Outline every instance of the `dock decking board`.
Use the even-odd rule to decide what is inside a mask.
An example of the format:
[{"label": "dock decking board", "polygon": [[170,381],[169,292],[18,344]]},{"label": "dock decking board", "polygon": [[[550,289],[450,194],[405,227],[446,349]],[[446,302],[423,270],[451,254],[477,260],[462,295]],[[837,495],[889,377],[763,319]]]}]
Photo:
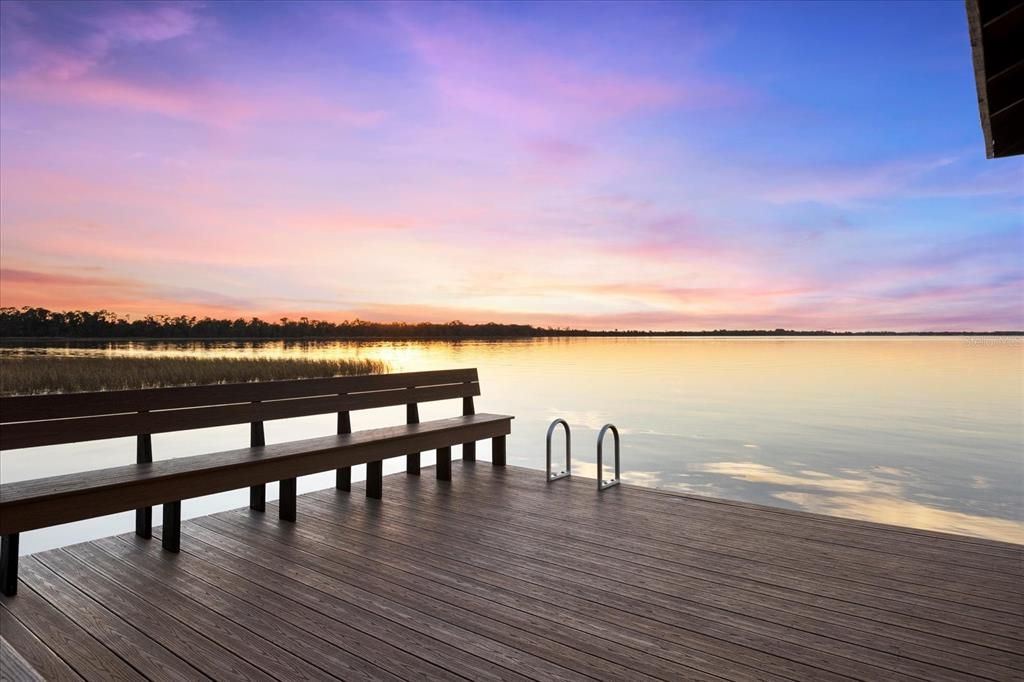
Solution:
[{"label": "dock decking board", "polygon": [[[15,653],[40,679],[53,679],[82,680],[79,676],[43,642],[24,626],[5,608],[0,607],[0,643],[3,647],[1,661],[9,653]],[[31,673],[27,675],[19,663],[16,675],[12,673],[8,676],[13,679],[27,678],[32,679]],[[7,679],[8,673],[5,665],[0,665],[0,679]]]},{"label": "dock decking board", "polygon": [[0,681],[7,682],[33,682],[44,679],[40,673],[33,668],[7,640],[0,638]]},{"label": "dock decking board", "polygon": [[[467,590],[471,583],[469,578],[461,577],[457,586],[429,579],[423,579],[420,572],[412,573],[384,565],[374,571],[391,582],[396,583],[424,596],[428,602],[433,598],[441,599],[466,612],[474,612],[487,616],[488,620],[507,624],[520,642],[525,641],[521,633],[533,630],[545,633],[552,641],[528,642],[532,651],[545,655],[571,655],[565,661],[572,667],[583,667],[587,674],[598,675],[628,676],[629,671],[676,679],[684,675],[696,676],[693,670],[621,645],[613,639],[607,639],[607,628],[597,628],[597,633],[581,631],[571,638],[572,646],[567,646],[562,631],[568,620],[549,622],[515,606],[493,599],[493,593]],[[494,627],[493,623],[484,622],[474,624],[485,629]],[[499,625],[498,636],[504,637],[506,628]],[[336,559],[345,552],[331,553]],[[318,535],[317,542],[321,542],[322,535]]]},{"label": "dock decking board", "polygon": [[[1002,657],[1010,660],[1019,662],[1021,658],[982,647],[974,647],[952,640],[937,638],[930,634],[920,633],[910,630],[906,639],[914,642],[915,634],[918,641],[930,642],[934,645],[941,645],[942,649],[952,646],[969,652],[974,655],[976,660],[985,660]],[[635,576],[627,571],[618,573],[622,579],[619,583],[605,581],[599,568],[591,573],[586,579],[590,581],[596,581],[607,587],[606,593],[612,596],[620,594],[624,591],[632,591],[632,595],[638,593],[629,585],[636,580]],[[694,599],[705,605],[714,605],[714,596],[707,596],[706,592],[710,591],[722,592],[718,585],[708,582],[703,582],[686,594],[687,600]],[[523,560],[529,565],[535,567],[550,563],[552,560],[559,561],[558,557],[549,549],[528,554]],[[881,634],[883,644],[888,644],[887,640],[893,637],[893,628],[888,628],[883,624],[862,620],[858,627],[863,628],[865,623]],[[671,591],[674,586],[678,592],[678,581],[664,585],[661,593],[639,591],[638,598],[645,599],[648,603],[643,605],[649,609],[650,595],[667,595],[671,600]],[[743,603],[733,603],[732,608],[741,612],[760,609],[761,605],[749,602]],[[554,566],[554,575],[558,575],[557,568],[570,568],[573,564],[572,554],[579,551],[575,549],[568,555],[570,558],[560,561],[560,566]],[[510,555],[501,550],[488,548],[487,551],[501,555],[503,561],[508,562]],[[842,623],[843,615],[821,611],[821,615],[831,615],[833,620]],[[474,548],[473,544],[467,543],[459,546],[460,551],[472,552]],[[424,523],[420,522],[419,532],[429,532],[429,527]],[[1017,641],[1007,643],[1013,652],[1019,648]],[[761,598],[757,592],[746,592],[753,598]],[[932,654],[944,655],[941,650],[933,650]],[[494,570],[502,571],[503,567],[499,564]],[[461,495],[463,491],[456,491],[453,495]],[[619,608],[628,608],[628,600],[625,605]],[[345,538],[349,537],[343,530],[342,534]],[[452,531],[444,531],[450,537]],[[425,509],[426,505],[420,505],[420,509]],[[922,625],[929,627],[928,622]],[[903,634],[898,630],[896,634]],[[614,573],[615,569],[609,569]],[[609,573],[606,569],[603,573]],[[699,611],[695,612],[699,615]],[[905,648],[904,644],[901,648]]]},{"label": "dock decking board", "polygon": [[[584,632],[595,623],[603,625],[603,632],[598,633],[611,640],[605,646],[604,652],[596,655],[604,655],[611,653],[606,650],[612,647],[615,639],[619,638],[642,651],[656,650],[664,645],[664,641],[651,636],[644,636],[634,631],[634,621],[638,618],[636,614],[631,615],[630,630],[613,628],[615,624],[605,622],[593,613],[588,614],[589,618],[585,619],[574,616],[572,611],[559,608],[543,608],[548,605],[543,601],[532,604],[520,599],[510,601],[514,608],[541,614],[551,622],[541,627],[557,632],[562,628],[572,627]],[[813,674],[819,678],[829,677],[826,669],[815,669],[799,663],[786,663],[787,673],[798,672],[803,679]],[[858,661],[839,661],[829,655],[813,651],[808,653],[811,659],[820,664],[823,658],[826,664],[840,662],[849,667],[861,667]],[[498,604],[506,602],[493,588],[489,590],[483,590],[479,593]],[[329,534],[311,534],[311,538],[318,544],[330,543],[333,535]],[[410,581],[411,585],[426,590],[430,589],[428,580]],[[712,642],[712,646],[728,655],[728,645]],[[458,588],[469,592],[472,586],[466,582],[470,579],[464,578]],[[787,648],[785,643],[771,641],[772,648]],[[490,612],[500,612],[500,608],[489,606]],[[671,634],[665,627],[662,632],[654,634]],[[684,638],[676,643],[687,644]],[[768,664],[779,663],[770,660]],[[419,576],[423,571],[415,571]],[[761,659],[760,663],[764,663],[766,659]],[[747,652],[740,652],[740,657]],[[623,615],[629,612],[618,612]],[[694,627],[692,623],[686,627]],[[581,636],[577,632],[576,639]],[[795,656],[799,658],[799,650]],[[836,676],[832,679],[842,679]]]},{"label": "dock decking board", "polygon": [[[838,623],[844,625],[851,618],[826,611],[816,613],[811,608],[794,615],[778,609],[778,599],[773,609],[760,603],[723,598],[716,594],[704,595],[705,586],[701,585],[687,594],[685,599],[673,601],[671,596],[663,600],[685,611],[689,610],[700,616],[700,607],[719,607],[726,610],[719,618],[727,621],[736,619],[736,614],[757,614],[762,620],[777,621],[797,629],[806,629],[806,625],[800,622],[803,618],[814,617],[828,624],[830,615],[833,624]],[[873,646],[901,653],[913,648],[915,631],[901,643],[891,644],[891,629],[879,623],[862,619],[851,619],[862,621],[857,626],[867,634],[855,629],[846,633],[843,639],[855,642],[869,641]],[[614,604],[619,611],[628,613],[632,610],[644,617],[659,609],[650,596],[641,593],[639,597],[647,601],[623,598],[621,593],[630,589],[627,583],[599,582],[606,587],[600,600],[606,604]],[[937,638],[931,635],[917,637],[918,642],[922,641],[933,645],[941,642],[943,648],[954,647],[973,660],[963,664],[972,668],[990,659],[1018,660],[1009,655],[983,647],[978,647],[952,640]],[[541,584],[559,580],[559,591],[550,590],[541,598],[557,602],[573,587],[579,587],[578,591],[593,598],[593,589],[597,585],[591,585],[589,590],[583,586],[575,586],[559,579],[556,571],[552,574],[546,574],[542,571],[530,573],[529,558],[523,572],[518,574]],[[511,562],[508,553],[502,557],[503,561],[483,565],[488,571],[476,574],[483,580],[493,584],[495,575],[506,573]],[[419,561],[428,561],[429,558],[418,552],[414,537],[407,536],[401,551]],[[666,614],[660,617],[683,628],[689,627],[686,614],[662,609]],[[459,558],[463,561],[472,561],[473,545],[452,545],[460,550]],[[353,542],[353,531],[359,532],[359,527],[347,526],[336,535],[345,538],[346,543]],[[376,558],[382,551],[378,542],[385,537],[381,535],[371,535]],[[947,658],[943,652],[927,648],[921,656]],[[601,576],[593,575],[591,581],[604,581]],[[390,535],[390,540],[402,539],[400,535]],[[332,519],[337,510],[328,511]],[[755,595],[760,600],[763,595]],[[830,646],[838,646],[833,641]],[[609,614],[603,614],[606,619]]]},{"label": "dock decking board", "polygon": [[[557,510],[575,512],[572,523],[564,527],[567,532],[586,533],[601,529],[618,529],[630,535],[620,543],[629,549],[652,544],[667,548],[698,547],[699,551],[749,561],[778,565],[786,570],[814,573],[814,567],[823,567],[829,577],[849,577],[851,581],[876,585],[880,583],[893,590],[914,593],[924,590],[925,596],[971,604],[975,595],[980,608],[1009,612],[1015,616],[1021,615],[1020,596],[1011,593],[1020,580],[989,570],[948,566],[936,569],[933,561],[903,560],[895,564],[885,555],[877,557],[873,565],[870,555],[859,549],[853,562],[847,549],[836,543],[806,540],[796,542],[773,535],[768,549],[763,535],[747,532],[744,541],[729,543],[720,527],[729,525],[729,519],[703,517],[686,510],[677,516],[689,526],[683,530],[672,523],[657,520],[667,515],[665,509],[636,510],[623,507],[611,508],[596,502],[587,507],[574,506],[525,490],[517,493],[532,498],[538,506],[525,510],[528,521],[524,519],[524,513],[497,506],[482,508],[455,495],[447,504],[459,505],[465,502],[474,506],[458,508],[471,515],[483,515],[492,520],[519,526],[530,523],[534,527],[562,527],[558,520],[542,512],[544,500],[557,503]],[[992,599],[992,587],[1005,588],[999,599]],[[779,550],[796,550],[803,554],[799,560]],[[605,542],[616,542],[621,536],[604,534]],[[920,584],[921,576],[931,576],[933,584]],[[912,576],[904,576],[898,571],[913,568]],[[485,494],[496,495],[501,492],[490,487]],[[405,494],[404,490],[397,488],[398,494]]]},{"label": "dock decking board", "polygon": [[161,551],[159,542],[126,534],[24,557],[19,595],[0,599],[1,647],[11,661],[4,679],[233,679],[476,679],[1007,680],[1024,679],[1024,546],[622,486],[599,494],[591,480],[569,479],[547,485],[540,471],[453,461],[451,482],[401,474],[384,477],[385,500],[333,489],[298,496],[297,523],[281,523],[271,503],[266,514],[234,510],[184,522],[181,555]]},{"label": "dock decking board", "polygon": [[[1014,633],[1020,633],[1021,606],[1013,594],[1019,583],[998,578],[984,585],[993,594],[1004,596],[1005,600],[987,599],[987,608],[973,606],[969,601],[957,601],[961,597],[955,593],[944,593],[944,598],[922,598],[913,592],[920,588],[911,581],[897,582],[895,587],[879,587],[871,577],[857,576],[849,580],[826,569],[793,568],[793,557],[772,556],[774,563],[754,560],[749,557],[722,555],[720,549],[713,546],[681,547],[675,552],[650,550],[650,545],[634,534],[627,538],[608,533],[595,537],[591,532],[590,541],[601,541],[609,546],[609,553],[619,552],[615,545],[625,546],[625,551],[637,555],[624,559],[633,563],[651,564],[663,570],[680,571],[682,566],[702,567],[723,565],[754,579],[767,580],[791,579],[801,585],[813,583],[823,575],[836,583],[830,586],[833,592],[841,589],[864,593],[870,600],[885,604],[890,600],[908,602],[913,606],[927,607],[939,604],[956,610],[954,624],[971,624],[984,633],[1005,625]],[[533,523],[533,530],[546,528],[578,538],[588,532],[583,521],[564,527],[548,519],[541,506],[535,503],[530,510],[512,518],[478,505],[472,507],[456,506],[457,513],[487,517],[490,523],[500,523],[509,536],[528,536]],[[797,548],[798,565],[814,563],[813,547]],[[939,619],[948,621],[951,617],[947,609],[936,614]],[[442,506],[423,508],[423,514],[435,514]],[[540,536],[540,543],[551,543],[551,533]],[[411,504],[409,500],[398,499],[395,504]],[[461,501],[452,500],[445,504],[462,505]],[[640,515],[637,522],[646,523],[646,516]],[[611,524],[603,524],[602,528],[616,530]],[[627,526],[620,533],[631,532],[632,528]],[[406,492],[396,489],[394,494],[402,495]],[[670,563],[663,560],[666,556],[672,556]],[[409,490],[410,495],[420,494],[415,490]],[[953,580],[956,573],[947,573]],[[578,514],[573,518],[582,518],[584,514]],[[846,597],[846,591],[836,592]],[[840,566],[836,573],[843,573]]]}]

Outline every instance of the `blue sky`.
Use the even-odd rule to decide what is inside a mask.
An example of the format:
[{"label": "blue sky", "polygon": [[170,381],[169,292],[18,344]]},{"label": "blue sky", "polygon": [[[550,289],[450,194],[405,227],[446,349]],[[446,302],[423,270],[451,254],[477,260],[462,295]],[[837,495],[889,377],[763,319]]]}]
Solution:
[{"label": "blue sky", "polygon": [[1020,158],[985,160],[963,4],[920,3],[54,3],[2,3],[0,110],[3,305],[109,309],[128,314],[289,315],[334,319],[512,321],[597,328],[1016,329],[1024,328],[1024,168]]}]

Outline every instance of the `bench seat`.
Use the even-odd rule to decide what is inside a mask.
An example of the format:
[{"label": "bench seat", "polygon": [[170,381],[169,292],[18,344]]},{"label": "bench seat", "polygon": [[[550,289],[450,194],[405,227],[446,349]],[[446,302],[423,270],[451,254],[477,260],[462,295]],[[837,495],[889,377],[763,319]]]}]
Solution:
[{"label": "bench seat", "polygon": [[[506,440],[511,431],[511,415],[476,414],[474,399],[481,392],[476,368],[386,374],[27,396],[0,397],[0,451],[134,436],[135,464],[0,485],[0,593],[13,597],[16,592],[20,532],[133,510],[137,536],[152,538],[152,507],[163,505],[162,547],[174,553],[180,550],[181,504],[187,499],[249,487],[250,510],[265,511],[267,483],[279,481],[278,515],[283,522],[295,522],[298,477],[335,469],[337,490],[351,491],[351,466],[366,464],[366,496],[380,500],[383,490],[383,460],[404,456],[408,475],[419,475],[421,451],[437,450],[436,478],[451,481],[452,447],[459,446],[464,461],[475,461],[477,440],[492,440],[492,465],[505,465]],[[235,424],[249,424],[249,447],[156,461],[153,456],[153,434]],[[336,435],[266,445],[264,421],[336,413]],[[401,405],[406,407],[406,424],[352,432],[352,412]],[[461,399],[462,416],[420,423],[419,403]]]},{"label": "bench seat", "polygon": [[350,433],[157,461],[146,464],[135,464],[0,485],[0,535],[4,535],[211,494],[388,458],[414,452],[444,448],[456,444],[498,437],[511,433],[511,415],[474,414],[420,423],[357,431]]}]

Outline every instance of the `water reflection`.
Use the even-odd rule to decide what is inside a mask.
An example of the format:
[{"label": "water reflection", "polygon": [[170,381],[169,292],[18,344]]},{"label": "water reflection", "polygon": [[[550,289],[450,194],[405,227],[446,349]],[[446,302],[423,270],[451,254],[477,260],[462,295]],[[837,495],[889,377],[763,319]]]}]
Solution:
[{"label": "water reflection", "polygon": [[[874,467],[869,470],[841,469],[843,477],[822,472],[802,470],[795,474],[754,462],[719,462],[692,466],[698,471],[766,485],[772,488],[771,496],[796,508],[823,514],[917,528],[993,538],[1024,544],[1024,525],[1018,520],[1002,519],[937,508],[913,500],[915,480],[911,472],[891,467]],[[982,477],[975,476],[974,488],[986,488],[990,483]],[[673,487],[685,489],[686,485]]]},{"label": "water reflection", "polygon": [[[573,462],[578,475],[594,476],[596,432],[605,422],[615,422],[623,438],[623,478],[626,482],[874,521],[974,535],[1024,543],[1024,343],[1019,337],[981,344],[970,338],[832,338],[550,339],[497,342],[267,342],[58,344],[30,351],[69,354],[196,354],[267,356],[360,357],[387,360],[395,371],[476,366],[480,371],[483,391],[477,409],[517,415],[509,445],[509,463],[543,469],[546,426],[555,417],[565,417],[573,426]],[[132,461],[133,445],[106,442],[4,454],[0,460],[0,476],[6,481]],[[228,429],[159,437],[157,457],[178,456],[245,444],[248,432]],[[267,430],[280,440],[324,435],[333,427],[329,418],[272,422]],[[405,420],[400,411],[356,413],[353,426],[361,429]],[[457,401],[421,405],[421,419],[449,416],[460,410]],[[243,498],[212,502],[221,508],[245,503]],[[328,477],[304,482],[303,487],[331,485]],[[185,507],[207,513],[213,508],[190,502]],[[51,544],[41,536],[25,546]],[[130,520],[102,534],[130,528]],[[557,434],[554,452],[561,452],[562,442]]]},{"label": "water reflection", "polygon": [[1024,545],[1024,527],[1020,522],[950,511],[895,497],[865,495],[856,497],[844,496],[833,496],[796,492],[776,492],[773,497],[790,503],[801,509],[823,514],[916,528],[998,539]]}]

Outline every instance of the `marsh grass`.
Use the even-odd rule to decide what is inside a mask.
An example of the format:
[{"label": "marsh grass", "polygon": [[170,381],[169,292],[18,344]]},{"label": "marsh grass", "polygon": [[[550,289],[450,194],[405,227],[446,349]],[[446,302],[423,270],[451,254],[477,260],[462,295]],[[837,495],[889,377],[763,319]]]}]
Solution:
[{"label": "marsh grass", "polygon": [[39,355],[35,356],[9,356],[0,358],[0,395],[22,395],[177,386],[326,377],[384,373],[388,368],[384,361],[369,359],[349,359],[343,360],[309,359],[188,357],[76,357]]}]

